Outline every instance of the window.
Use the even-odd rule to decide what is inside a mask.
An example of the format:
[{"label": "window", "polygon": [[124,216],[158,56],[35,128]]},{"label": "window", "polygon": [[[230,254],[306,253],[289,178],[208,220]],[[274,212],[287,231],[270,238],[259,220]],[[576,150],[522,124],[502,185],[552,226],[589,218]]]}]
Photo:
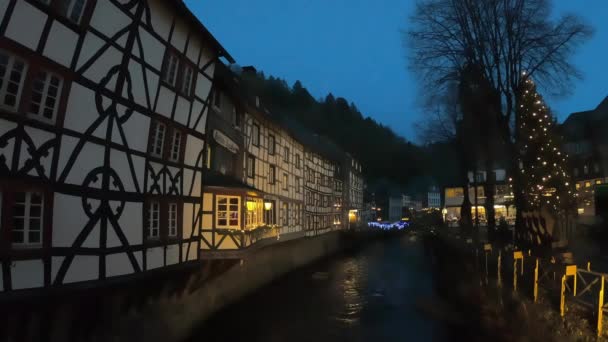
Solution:
[{"label": "window", "polygon": [[24,61],[3,51],[0,51],[0,106],[11,111],[16,111],[18,107],[21,94],[23,87],[27,66]]},{"label": "window", "polygon": [[44,198],[43,194],[39,192],[16,192],[13,207],[13,225],[11,235],[13,244],[26,246],[33,245],[42,245],[42,240],[43,224]]},{"label": "window", "polygon": [[270,202],[271,204],[270,210],[265,210],[265,220],[266,225],[276,225],[276,201],[272,200],[265,200],[265,202]]},{"label": "window", "polygon": [[171,203],[169,204],[168,217],[168,235],[169,237],[173,237],[177,236],[177,215],[178,207],[176,203]]},{"label": "window", "polygon": [[283,202],[282,205],[282,220],[283,220],[282,224],[283,226],[287,226],[289,225],[288,218],[289,212],[287,203]]},{"label": "window", "polygon": [[269,182],[270,184],[274,184],[276,180],[276,170],[275,166],[271,165],[269,167],[269,173],[268,178],[269,176]]},{"label": "window", "polygon": [[188,64],[184,63],[183,67],[182,80],[182,84],[181,88],[182,94],[188,97],[190,97],[192,93],[192,86],[194,78],[194,71],[193,67]]},{"label": "window", "polygon": [[82,18],[86,4],[87,0],[60,0],[60,9],[61,13],[74,23],[79,24]]},{"label": "window", "polygon": [[263,225],[264,205],[263,200],[261,199],[248,198],[247,201],[246,229],[253,229]]},{"label": "window", "polygon": [[247,176],[250,178],[254,178],[255,170],[255,159],[252,155],[248,155],[247,160]]},{"label": "window", "polygon": [[163,81],[164,81],[173,87],[175,87],[177,83],[178,72],[179,58],[174,52],[168,51],[166,57],[164,74],[163,75]]},{"label": "window", "polygon": [[299,154],[295,154],[296,161],[295,166],[296,164],[296,168],[300,169],[301,167],[301,158]]},{"label": "window", "polygon": [[182,133],[178,130],[174,130],[173,133],[172,144],[170,154],[170,160],[176,162],[180,160],[181,152],[181,147]]},{"label": "window", "polygon": [[260,126],[254,123],[252,126],[252,144],[255,146],[259,146],[260,142]]},{"label": "window", "polygon": [[587,181],[585,183],[585,188],[587,188],[591,187],[591,182]]},{"label": "window", "polygon": [[597,185],[601,185],[602,183],[602,181],[598,179],[598,180],[595,181],[596,186]]},{"label": "window", "polygon": [[158,238],[160,231],[160,203],[155,201],[148,203],[147,224],[146,232],[148,238]]},{"label": "window", "polygon": [[274,136],[269,134],[268,139],[268,152],[270,155],[274,155],[275,153],[275,146],[276,148],[275,142],[275,138]]},{"label": "window", "polygon": [[295,188],[296,186],[296,193],[301,193],[301,179],[300,177],[296,177]]},{"label": "window", "polygon": [[598,163],[594,163],[593,169],[594,167],[594,173],[598,173],[600,172],[600,168]]},{"label": "window", "polygon": [[589,173],[589,169],[588,165],[584,165],[584,170],[583,172],[585,175]]},{"label": "window", "polygon": [[32,92],[29,113],[38,118],[50,122],[54,122],[58,107],[61,93],[62,79],[58,76],[49,72],[43,71],[38,71],[34,77],[32,82]]},{"label": "window", "polygon": [[166,127],[163,123],[157,122],[152,122],[151,138],[151,142],[150,146],[151,150],[150,153],[157,157],[162,157]]},{"label": "window", "polygon": [[240,197],[234,196],[221,196],[217,195],[216,198],[216,227],[221,228],[238,229],[240,226]]},{"label": "window", "polygon": [[284,147],[284,162],[289,163],[289,152],[290,152],[288,147]]},{"label": "window", "polygon": [[233,108],[232,123],[232,124],[235,128],[239,128],[240,126],[240,114],[235,105]]},{"label": "window", "polygon": [[283,175],[283,188],[284,190],[288,190],[288,175],[289,174],[285,173]]}]

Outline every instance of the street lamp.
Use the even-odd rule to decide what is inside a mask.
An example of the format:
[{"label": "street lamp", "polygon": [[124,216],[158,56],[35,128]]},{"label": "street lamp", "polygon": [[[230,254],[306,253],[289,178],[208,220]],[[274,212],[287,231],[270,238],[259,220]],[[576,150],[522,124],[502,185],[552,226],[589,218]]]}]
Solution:
[{"label": "street lamp", "polygon": [[270,201],[265,201],[264,204],[265,211],[266,210],[268,211],[272,209],[272,202]]}]

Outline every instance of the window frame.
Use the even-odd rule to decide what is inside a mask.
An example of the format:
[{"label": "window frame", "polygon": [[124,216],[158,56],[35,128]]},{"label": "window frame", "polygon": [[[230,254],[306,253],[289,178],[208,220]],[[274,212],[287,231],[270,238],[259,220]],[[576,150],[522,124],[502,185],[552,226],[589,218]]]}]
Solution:
[{"label": "window frame", "polygon": [[271,155],[275,155],[276,153],[276,139],[274,134],[268,134],[268,154]]},{"label": "window frame", "polygon": [[[24,111],[27,117],[35,120],[51,124],[55,124],[59,113],[63,94],[65,80],[63,76],[53,71],[50,71],[45,68],[39,67],[41,68],[30,68],[27,74],[31,74],[28,90],[27,102],[25,105],[26,109]],[[38,113],[34,113],[31,109],[33,102],[34,91],[33,87],[37,74],[43,72],[46,74],[46,78],[41,95],[41,99],[39,105]],[[53,76],[59,80],[59,84],[57,87],[57,93],[55,97],[55,104],[52,110],[52,118],[45,117],[44,112],[49,96],[50,81]]]},{"label": "window frame", "polygon": [[255,160],[255,156],[251,154],[248,154],[247,157],[247,171],[246,169],[247,177],[250,178],[255,178],[255,166],[256,162]]},{"label": "window frame", "polygon": [[289,183],[289,178],[288,173],[284,172],[283,175],[283,190],[288,191]]},{"label": "window frame", "polygon": [[[251,142],[253,146],[259,147],[260,145],[260,126],[255,121],[252,125],[252,137]],[[257,129],[257,133],[256,131]]]},{"label": "window frame", "polygon": [[[27,79],[31,68],[30,67],[31,62],[18,54],[6,49],[0,49],[0,53],[6,54],[8,60],[6,68],[6,75],[0,79],[2,79],[2,85],[0,88],[0,109],[15,113],[19,113],[23,100],[27,96],[24,96],[24,92],[27,88]],[[18,61],[24,65],[21,71],[21,77],[17,92],[15,95],[15,102],[13,106],[5,105],[5,98],[8,93],[8,89],[10,77],[14,69],[14,64]]]},{"label": "window frame", "polygon": [[[174,127],[171,131],[171,140],[169,148],[167,152],[168,156],[167,157],[170,161],[178,163],[183,161],[185,140],[186,135],[183,131],[179,129]],[[179,134],[177,157],[174,157],[175,153],[175,145],[176,141],[175,139],[176,134]]]},{"label": "window frame", "polygon": [[[180,65],[180,54],[175,49],[171,47],[167,47],[164,55],[161,73],[161,81],[164,85],[177,92],[179,83]],[[168,78],[169,73],[171,65],[170,64],[172,58],[176,59],[175,60],[175,66],[173,79],[171,82]]]},{"label": "window frame", "polygon": [[289,162],[290,150],[288,146],[284,146],[283,151],[284,152],[283,161],[288,164]]},{"label": "window frame", "polygon": [[[27,190],[25,191],[16,191],[12,192],[12,201],[6,204],[12,206],[12,214],[9,218],[13,223],[10,227],[10,244],[13,249],[43,248],[45,226],[44,222],[45,214],[45,199],[46,199],[44,191],[34,190],[33,191]],[[31,242],[29,235],[37,230],[29,229],[32,222],[32,220],[39,220],[39,225],[40,229],[38,230],[39,238],[39,242]],[[24,205],[23,216],[17,216],[15,212],[18,203],[16,197],[16,193],[24,193],[25,196],[23,204]],[[32,203],[32,194],[36,193],[39,194],[40,201],[37,205],[40,209],[39,215],[35,217],[31,215]],[[17,230],[14,225],[14,221],[18,218],[17,217],[23,218],[23,229]],[[14,235],[15,231],[22,231],[22,242],[15,242]]]},{"label": "window frame", "polygon": [[275,184],[276,182],[276,166],[274,165],[269,165],[268,178],[269,184]]},{"label": "window frame", "polygon": [[[242,201],[241,196],[225,195],[215,195],[215,227],[218,229],[240,229],[242,225],[241,221],[242,215],[242,207],[241,203]],[[226,212],[226,224],[220,224],[220,212]],[[236,206],[236,225],[231,224],[232,219],[231,214],[235,212],[231,207]],[[226,210],[220,210],[220,200],[226,199]],[[234,199],[238,200],[236,204],[234,204],[230,201]]]},{"label": "window frame", "polygon": [[[158,158],[165,158],[165,146],[166,138],[169,132],[168,126],[165,122],[158,120],[151,120],[151,124],[149,138],[149,148],[148,153],[152,156]],[[158,142],[158,127],[163,127],[162,139],[160,142],[160,146],[157,146]],[[160,147],[160,153],[156,152],[157,147]]]},{"label": "window frame", "polygon": [[[178,211],[179,213],[179,207],[177,202],[169,202],[167,206],[167,234],[168,238],[176,238],[178,234],[179,220],[179,216]],[[172,216],[172,208],[175,208],[175,216],[173,219]],[[174,226],[171,225],[174,224]]]},{"label": "window frame", "polygon": [[299,153],[296,153],[295,155],[296,161],[295,165],[297,169],[301,169],[301,157]]}]

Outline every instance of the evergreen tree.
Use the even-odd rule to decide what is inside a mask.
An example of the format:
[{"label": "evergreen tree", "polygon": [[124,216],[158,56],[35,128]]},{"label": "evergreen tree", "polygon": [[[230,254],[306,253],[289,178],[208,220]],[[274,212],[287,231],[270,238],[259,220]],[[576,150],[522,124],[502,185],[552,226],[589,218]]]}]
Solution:
[{"label": "evergreen tree", "polygon": [[570,211],[574,204],[574,197],[570,177],[566,169],[567,165],[566,156],[560,149],[561,139],[556,130],[556,121],[550,110],[545,104],[541,95],[537,92],[535,83],[528,77],[523,81],[517,105],[517,111],[519,135],[519,164],[521,192],[526,208],[518,208],[518,210],[538,210],[545,207],[555,214],[559,214]]}]

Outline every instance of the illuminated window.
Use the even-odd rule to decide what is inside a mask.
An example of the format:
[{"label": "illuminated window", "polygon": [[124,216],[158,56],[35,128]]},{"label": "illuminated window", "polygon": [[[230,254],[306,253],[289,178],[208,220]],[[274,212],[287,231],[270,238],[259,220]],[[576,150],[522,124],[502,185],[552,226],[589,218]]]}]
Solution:
[{"label": "illuminated window", "polygon": [[591,186],[591,182],[587,181],[585,183],[585,187],[588,188]]},{"label": "illuminated window", "polygon": [[596,180],[595,183],[597,185],[601,185],[602,183],[602,181],[600,180]]},{"label": "illuminated window", "polygon": [[206,152],[205,160],[205,164],[204,166],[209,169],[211,168],[211,154],[212,156],[211,146],[207,145]]},{"label": "illuminated window", "polygon": [[247,229],[253,229],[263,225],[264,204],[262,199],[247,198],[247,203],[246,226]]},{"label": "illuminated window", "polygon": [[239,222],[240,220],[240,197],[236,196],[225,196],[218,195],[216,198],[216,227],[221,228],[238,229],[240,226]]},{"label": "illuminated window", "polygon": [[283,226],[287,226],[289,225],[288,218],[289,212],[288,208],[288,204],[285,202],[283,202],[282,205],[282,211],[281,215],[282,219],[282,224]]}]

